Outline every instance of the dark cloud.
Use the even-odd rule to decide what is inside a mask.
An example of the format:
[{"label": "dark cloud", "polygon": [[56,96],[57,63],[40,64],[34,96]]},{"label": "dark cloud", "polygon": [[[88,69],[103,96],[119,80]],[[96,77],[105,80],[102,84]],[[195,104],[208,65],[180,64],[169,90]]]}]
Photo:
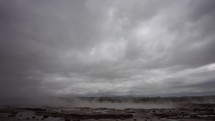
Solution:
[{"label": "dark cloud", "polygon": [[66,0],[60,1],[54,0],[40,1],[26,0],[22,1],[13,0],[9,1],[1,1],[0,6],[0,96],[5,97],[28,97],[50,95],[102,95],[175,95],[198,94],[210,94],[215,91],[211,86],[214,82],[215,77],[213,75],[215,68],[214,64],[215,58],[213,55],[215,43],[214,26],[215,17],[214,0],[190,0],[174,1],[170,0],[160,1],[156,0],[114,1],[84,0],[72,1]]}]

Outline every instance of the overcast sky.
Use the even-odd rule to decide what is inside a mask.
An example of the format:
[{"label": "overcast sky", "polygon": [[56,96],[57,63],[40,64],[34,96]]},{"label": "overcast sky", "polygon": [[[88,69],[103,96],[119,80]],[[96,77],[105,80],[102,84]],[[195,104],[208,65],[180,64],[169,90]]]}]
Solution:
[{"label": "overcast sky", "polygon": [[114,95],[121,96],[130,95],[139,96],[206,95],[215,94],[215,6],[215,0],[0,0],[0,97],[18,97],[39,96],[48,94],[52,95],[107,96]]}]

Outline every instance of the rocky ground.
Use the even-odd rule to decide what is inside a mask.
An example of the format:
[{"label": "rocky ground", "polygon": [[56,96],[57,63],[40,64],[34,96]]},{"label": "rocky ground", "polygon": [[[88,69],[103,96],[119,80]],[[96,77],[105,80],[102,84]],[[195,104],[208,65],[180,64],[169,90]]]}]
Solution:
[{"label": "rocky ground", "polygon": [[178,105],[174,108],[166,109],[131,109],[133,108],[126,109],[122,109],[100,108],[91,108],[87,107],[71,108],[51,108],[49,107],[43,108],[9,107],[1,107],[0,110],[0,121],[215,121],[215,104],[209,104],[185,103],[187,104],[182,104]]}]

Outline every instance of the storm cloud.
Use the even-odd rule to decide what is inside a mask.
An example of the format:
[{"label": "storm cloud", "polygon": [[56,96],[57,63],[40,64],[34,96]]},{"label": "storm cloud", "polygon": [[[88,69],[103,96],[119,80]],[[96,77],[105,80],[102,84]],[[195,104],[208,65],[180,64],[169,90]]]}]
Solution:
[{"label": "storm cloud", "polygon": [[112,0],[18,0],[2,0],[0,3],[0,97],[27,97],[49,95],[54,95],[59,96],[63,95],[94,96],[125,95],[148,96],[189,95],[209,95],[215,93],[215,87],[210,85],[215,85],[215,14],[215,0]]}]

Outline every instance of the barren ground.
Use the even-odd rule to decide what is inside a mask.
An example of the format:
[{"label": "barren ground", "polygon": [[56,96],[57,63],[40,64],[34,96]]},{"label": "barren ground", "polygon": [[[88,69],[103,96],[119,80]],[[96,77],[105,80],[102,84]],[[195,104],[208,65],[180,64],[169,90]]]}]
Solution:
[{"label": "barren ground", "polygon": [[198,104],[200,103],[182,103],[173,108],[160,108],[158,109],[154,108],[150,109],[136,108],[119,109],[109,108],[92,108],[86,107],[64,108],[57,108],[45,107],[41,108],[17,107],[1,107],[0,110],[0,121],[215,121],[215,104],[204,103]]}]

